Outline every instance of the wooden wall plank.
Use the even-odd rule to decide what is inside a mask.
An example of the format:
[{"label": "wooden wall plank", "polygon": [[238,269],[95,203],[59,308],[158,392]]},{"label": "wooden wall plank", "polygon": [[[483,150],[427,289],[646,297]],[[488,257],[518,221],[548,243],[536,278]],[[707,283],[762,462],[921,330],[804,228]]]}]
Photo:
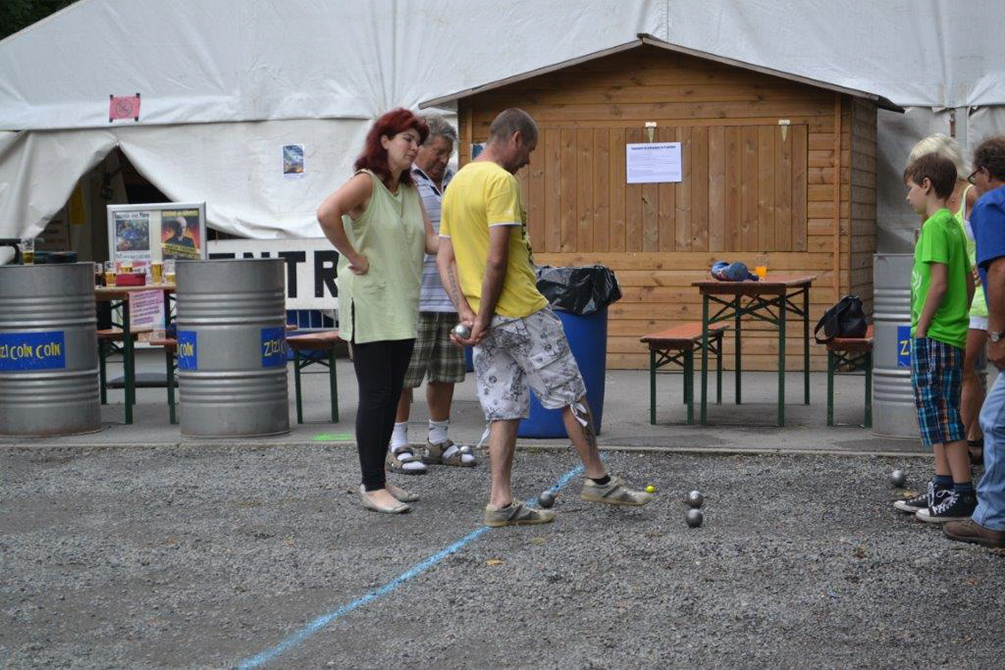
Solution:
[{"label": "wooden wall plank", "polygon": [[741,183],[740,188],[741,210],[740,216],[741,238],[741,251],[758,251],[757,201],[758,195],[758,129],[753,126],[744,126],[741,130]]},{"label": "wooden wall plank", "polygon": [[610,133],[609,158],[610,162],[610,178],[609,182],[610,204],[609,248],[612,252],[625,251],[625,217],[626,213],[625,202],[626,159],[625,155],[625,128],[611,128]]},{"label": "wooden wall plank", "polygon": [[578,174],[578,167],[576,141],[577,129],[562,129],[560,133],[561,143],[561,157],[559,167],[560,204],[561,250],[565,252],[575,252],[577,248],[578,224],[576,213],[577,204]]},{"label": "wooden wall plank", "polygon": [[691,127],[682,127],[678,126],[675,130],[676,141],[681,142],[682,181],[675,184],[675,241],[674,248],[678,251],[687,251],[691,250],[692,230],[691,216],[692,212],[692,191],[691,187],[692,167]]},{"label": "wooden wall plank", "polygon": [[790,251],[792,247],[792,229],[791,212],[792,190],[792,156],[793,137],[791,125],[783,140],[781,128],[777,128],[774,135],[775,139],[775,250],[780,251]]},{"label": "wooden wall plank", "polygon": [[592,129],[581,129],[576,130],[576,138],[578,158],[578,179],[576,187],[577,193],[577,251],[588,252],[594,250],[594,216],[593,196],[594,190],[593,175],[594,134]]},{"label": "wooden wall plank", "polygon": [[727,127],[724,131],[726,152],[725,157],[725,201],[726,251],[738,251],[742,247],[741,224],[741,201],[740,196],[741,174],[741,127]]},{"label": "wooden wall plank", "polygon": [[692,184],[691,249],[695,251],[706,251],[709,247],[709,182],[708,178],[709,170],[709,140],[708,127],[693,127],[692,132],[692,161],[691,180]]},{"label": "wooden wall plank", "polygon": [[546,250],[545,181],[545,167],[546,159],[543,147],[532,155],[530,163],[527,167],[529,186],[529,201],[525,203],[528,213],[528,227],[532,248],[536,251],[542,251]]},{"label": "wooden wall plank", "polygon": [[[662,183],[658,185],[659,251],[673,251],[675,247],[675,241],[676,185],[672,183]],[[660,142],[675,142],[675,128],[667,126],[662,126],[657,129],[656,139]]]},{"label": "wooden wall plank", "polygon": [[805,251],[807,247],[807,183],[806,179],[808,144],[807,130],[805,126],[798,125],[790,128],[790,132],[793,142],[792,146],[791,183],[792,187],[791,202],[792,249],[796,251]]},{"label": "wooden wall plank", "polygon": [[708,250],[715,252],[725,250],[725,140],[724,128],[708,128],[709,136],[709,243]]},{"label": "wooden wall plank", "polygon": [[594,144],[595,148],[594,159],[593,195],[594,203],[594,250],[603,252],[609,250],[609,238],[611,209],[610,204],[610,134],[609,130],[605,128],[595,128],[594,133]]},{"label": "wooden wall plank", "polygon": [[561,247],[561,186],[560,182],[561,148],[561,129],[550,129],[544,129],[545,169],[545,250],[549,252],[558,252]]},{"label": "wooden wall plank", "polygon": [[774,137],[775,129],[768,126],[762,126],[757,129],[758,135],[757,156],[758,172],[757,207],[758,251],[767,252],[775,250],[774,207]]},{"label": "wooden wall plank", "polygon": [[[642,218],[642,184],[625,184],[625,247],[627,251],[643,251]],[[643,139],[643,129],[637,126],[625,129],[626,143],[641,143]],[[624,153],[622,155],[624,161]]]}]

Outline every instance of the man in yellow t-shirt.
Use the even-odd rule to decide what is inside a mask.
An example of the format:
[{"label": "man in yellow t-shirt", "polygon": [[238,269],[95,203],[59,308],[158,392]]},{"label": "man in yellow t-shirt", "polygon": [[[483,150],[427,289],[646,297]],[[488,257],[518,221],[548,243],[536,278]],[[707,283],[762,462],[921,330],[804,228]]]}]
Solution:
[{"label": "man in yellow t-shirt", "polygon": [[456,338],[461,345],[473,345],[478,396],[490,428],[491,495],[485,510],[485,525],[493,526],[546,523],[553,519],[553,512],[526,508],[513,498],[510,476],[519,421],[529,415],[529,388],[533,388],[543,408],[562,409],[565,427],[584,464],[586,478],[581,496],[588,501],[622,505],[644,505],[652,496],[629,488],[620,478],[608,475],[599,456],[583,382],[560,323],[537,288],[516,172],[527,164],[539,138],[536,123],[524,110],[509,109],[499,114],[490,126],[488,142],[480,155],[456,174],[443,198],[438,265],[441,279],[463,323],[471,330],[468,338]]}]

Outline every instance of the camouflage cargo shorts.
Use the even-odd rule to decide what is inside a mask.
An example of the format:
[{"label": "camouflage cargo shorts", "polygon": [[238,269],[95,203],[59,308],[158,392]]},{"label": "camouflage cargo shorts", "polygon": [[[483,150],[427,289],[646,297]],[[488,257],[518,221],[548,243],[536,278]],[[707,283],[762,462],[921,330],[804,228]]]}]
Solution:
[{"label": "camouflage cargo shorts", "polygon": [[519,419],[529,417],[529,389],[533,389],[542,406],[548,409],[556,409],[577,403],[586,393],[585,384],[569,347],[561,322],[549,307],[523,318],[494,317],[486,337],[475,347],[473,356],[478,396],[487,421]]}]

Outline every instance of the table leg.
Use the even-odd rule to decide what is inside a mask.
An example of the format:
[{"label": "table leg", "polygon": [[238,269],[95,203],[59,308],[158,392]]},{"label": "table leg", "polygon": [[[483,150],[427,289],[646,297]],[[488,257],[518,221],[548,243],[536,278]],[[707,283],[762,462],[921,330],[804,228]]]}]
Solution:
[{"label": "table leg", "polygon": [[174,388],[174,354],[169,347],[165,346],[166,374],[167,395],[169,407],[169,421],[171,425],[177,424]]},{"label": "table leg", "polygon": [[708,358],[709,330],[709,296],[703,293],[703,311],[702,322],[703,326],[702,335],[702,355],[701,388],[700,423],[705,426],[707,419],[707,380]]},{"label": "table leg", "polygon": [[171,319],[170,314],[170,299],[169,294],[165,291],[163,291],[164,313],[164,324],[165,330],[170,323]]},{"label": "table leg", "polygon": [[717,339],[717,368],[716,372],[717,394],[717,404],[722,405],[722,379],[723,365],[722,361],[723,355],[723,334],[720,330]]},{"label": "table leg", "polygon": [[651,349],[650,354],[649,379],[650,385],[650,424],[655,426],[656,420],[656,411],[655,407],[656,403],[656,351]]},{"label": "table leg", "polygon": [[741,393],[742,351],[741,322],[741,316],[740,312],[742,297],[738,295],[735,301],[735,322],[734,326],[735,332],[735,402],[738,406],[742,402]]},{"label": "table leg", "polygon": [[301,378],[301,363],[300,359],[301,355],[299,351],[295,351],[294,357],[295,387],[297,424],[303,424],[303,418],[302,395]]},{"label": "table leg", "polygon": [[872,422],[872,352],[870,351],[865,354],[865,419],[864,424],[866,428],[872,428]]},{"label": "table leg", "polygon": [[694,386],[693,382],[694,368],[694,354],[693,349],[688,348],[685,353],[685,393],[687,405],[687,421],[688,425],[694,425]]},{"label": "table leg", "polygon": [[834,354],[828,350],[827,357],[827,426],[834,426],[833,413],[834,376],[835,367]]},{"label": "table leg", "polygon": [[779,299],[781,304],[778,313],[779,322],[778,369],[778,426],[785,426],[785,353],[786,331],[786,297],[783,293]]},{"label": "table leg", "polygon": [[125,422],[128,426],[133,423],[133,406],[135,402],[135,372],[133,340],[131,334],[131,321],[128,296],[122,303],[122,327],[124,339],[123,343],[124,361],[124,373],[125,387],[124,391],[125,401]]},{"label": "table leg", "polygon": [[[693,389],[694,380],[693,377],[693,356],[692,359],[692,371],[691,375],[687,375],[686,358],[687,358],[684,351],[680,353],[685,358],[681,361],[682,369],[684,370],[683,381],[683,404],[688,405],[689,389]],[[692,392],[692,398],[693,396],[693,390]]]},{"label": "table leg", "polygon": [[804,289],[803,296],[803,319],[804,383],[804,405],[810,405],[810,360],[809,337],[809,286]]},{"label": "table leg", "polygon": [[99,377],[100,405],[107,405],[107,366],[106,361],[107,355],[105,342],[98,340],[99,364]]}]

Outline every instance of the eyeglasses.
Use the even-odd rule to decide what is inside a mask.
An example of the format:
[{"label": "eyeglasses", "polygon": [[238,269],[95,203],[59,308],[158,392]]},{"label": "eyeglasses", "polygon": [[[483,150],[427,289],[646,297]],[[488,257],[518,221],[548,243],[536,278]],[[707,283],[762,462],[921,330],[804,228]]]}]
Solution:
[{"label": "eyeglasses", "polygon": [[976,184],[975,176],[983,169],[981,167],[977,167],[967,178],[967,181],[971,184]]}]

